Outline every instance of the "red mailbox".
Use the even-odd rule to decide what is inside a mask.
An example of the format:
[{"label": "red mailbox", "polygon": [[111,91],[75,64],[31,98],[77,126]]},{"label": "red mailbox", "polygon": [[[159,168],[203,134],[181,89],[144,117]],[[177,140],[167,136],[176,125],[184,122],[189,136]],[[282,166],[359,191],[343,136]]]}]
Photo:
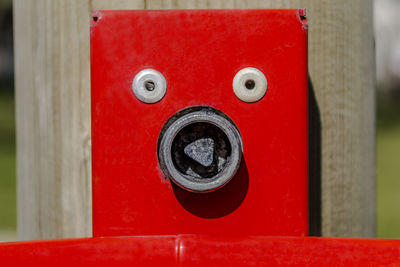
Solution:
[{"label": "red mailbox", "polygon": [[308,167],[307,23],[304,10],[189,10],[149,11],[132,11],[95,11],[91,25],[92,119],[93,169],[93,238],[6,243],[0,244],[0,261],[7,266],[31,265],[36,266],[125,266],[132,263],[138,266],[329,266],[400,265],[400,241],[390,240],[326,238],[308,237],[308,199],[307,195]]}]

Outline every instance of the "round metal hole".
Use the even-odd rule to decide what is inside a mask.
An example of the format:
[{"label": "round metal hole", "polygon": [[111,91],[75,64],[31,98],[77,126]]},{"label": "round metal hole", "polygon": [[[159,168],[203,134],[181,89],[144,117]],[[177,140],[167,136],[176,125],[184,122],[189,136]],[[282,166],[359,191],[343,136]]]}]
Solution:
[{"label": "round metal hole", "polygon": [[155,103],[161,100],[164,96],[166,92],[167,86],[166,80],[163,75],[159,72],[153,69],[144,69],[137,74],[134,79],[132,83],[132,88],[134,93],[139,100],[145,103]]},{"label": "round metal hole", "polygon": [[208,192],[213,191],[227,184],[235,174],[240,165],[242,153],[242,140],[239,132],[233,122],[222,113],[211,108],[205,108],[198,110],[194,110],[185,114],[175,116],[167,122],[159,138],[158,155],[161,168],[165,176],[182,188],[192,192]]},{"label": "round metal hole", "polygon": [[153,91],[155,88],[155,83],[153,81],[149,80],[150,81],[146,81],[145,84],[145,88],[149,91]]},{"label": "round metal hole", "polygon": [[240,70],[235,76],[233,80],[233,89],[236,96],[241,100],[245,102],[254,102],[258,101],[263,98],[267,90],[267,81],[265,75],[259,70],[255,68],[249,67]]},{"label": "round metal hole", "polygon": [[254,89],[255,87],[255,81],[253,80],[247,80],[245,83],[245,87],[250,90]]}]

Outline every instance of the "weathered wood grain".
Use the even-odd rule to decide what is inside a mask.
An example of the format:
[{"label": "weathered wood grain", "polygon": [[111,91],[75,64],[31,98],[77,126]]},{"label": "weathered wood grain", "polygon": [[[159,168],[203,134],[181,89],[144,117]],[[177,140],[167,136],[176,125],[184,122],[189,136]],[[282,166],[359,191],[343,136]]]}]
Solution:
[{"label": "weathered wood grain", "polygon": [[88,28],[89,6],[87,2],[78,0],[68,1],[36,0],[38,1],[14,1],[15,66],[17,148],[17,162],[18,224],[19,238],[24,239],[55,238],[60,237],[89,235],[91,231],[91,188],[90,184],[91,168],[90,121],[89,33]]},{"label": "weathered wood grain", "polygon": [[85,236],[91,235],[90,173],[90,89],[89,58],[89,18],[92,9],[137,9],[146,8],[157,9],[180,8],[307,8],[309,27],[310,119],[310,180],[312,233],[328,236],[374,236],[376,226],[375,209],[375,70],[372,19],[372,0],[301,0],[285,1],[269,0],[259,1],[217,0],[213,1],[175,0],[164,1],[92,0],[40,0],[34,1],[14,0],[17,139],[18,183],[18,225],[20,239],[28,239]]}]

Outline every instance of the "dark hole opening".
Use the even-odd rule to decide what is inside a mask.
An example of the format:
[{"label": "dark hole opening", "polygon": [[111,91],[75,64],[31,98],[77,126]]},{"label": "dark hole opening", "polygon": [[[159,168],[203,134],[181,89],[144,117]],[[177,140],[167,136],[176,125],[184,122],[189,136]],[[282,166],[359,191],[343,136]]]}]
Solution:
[{"label": "dark hole opening", "polygon": [[255,81],[253,80],[247,80],[245,83],[245,87],[250,90],[254,89],[255,85]]},{"label": "dark hole opening", "polygon": [[152,81],[150,80],[145,82],[145,86],[146,90],[151,91],[153,91],[155,88],[155,83]]},{"label": "dark hole opening", "polygon": [[[191,124],[185,127],[178,133],[173,142],[171,150],[173,162],[176,168],[182,173],[190,176],[195,179],[204,179],[211,178],[223,170],[231,154],[231,145],[227,136],[220,128],[212,124],[203,122]],[[208,166],[204,166],[187,156],[184,151],[185,147],[197,140],[201,140],[207,138],[212,139],[214,147],[213,152],[213,158],[212,163]]]}]

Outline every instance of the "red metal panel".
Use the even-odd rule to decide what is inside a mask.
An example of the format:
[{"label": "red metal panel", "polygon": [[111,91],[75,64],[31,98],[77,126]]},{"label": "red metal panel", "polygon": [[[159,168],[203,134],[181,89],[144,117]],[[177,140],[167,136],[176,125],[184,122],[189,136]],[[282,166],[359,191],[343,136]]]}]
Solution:
[{"label": "red metal panel", "polygon": [[0,258],[1,266],[38,266],[42,267],[51,266],[83,266],[87,267],[116,266],[178,266],[185,267],[206,266],[210,267],[215,266],[344,266],[400,266],[400,241],[390,240],[324,238],[278,237],[248,237],[244,238],[236,237],[223,238],[217,237],[185,235],[187,236],[154,237],[156,236],[138,237],[98,238],[7,243],[0,244]]},{"label": "red metal panel", "polygon": [[[142,11],[98,11],[91,28],[93,182],[93,236],[187,234],[230,234],[303,236],[307,234],[307,28],[298,10],[194,10]],[[204,194],[189,193],[165,180],[158,165],[156,151],[157,139],[164,123],[175,113],[187,107],[206,104],[222,111],[235,122],[242,136],[244,148],[243,161],[238,173],[228,185],[212,193]],[[237,98],[232,89],[232,81],[237,71],[245,67],[255,67],[264,73],[268,81],[268,89],[264,98],[255,103],[245,103]],[[165,96],[159,103],[147,104],[138,101],[131,89],[131,83],[136,73],[145,68],[153,68],[161,72],[167,80],[168,88]]]}]

